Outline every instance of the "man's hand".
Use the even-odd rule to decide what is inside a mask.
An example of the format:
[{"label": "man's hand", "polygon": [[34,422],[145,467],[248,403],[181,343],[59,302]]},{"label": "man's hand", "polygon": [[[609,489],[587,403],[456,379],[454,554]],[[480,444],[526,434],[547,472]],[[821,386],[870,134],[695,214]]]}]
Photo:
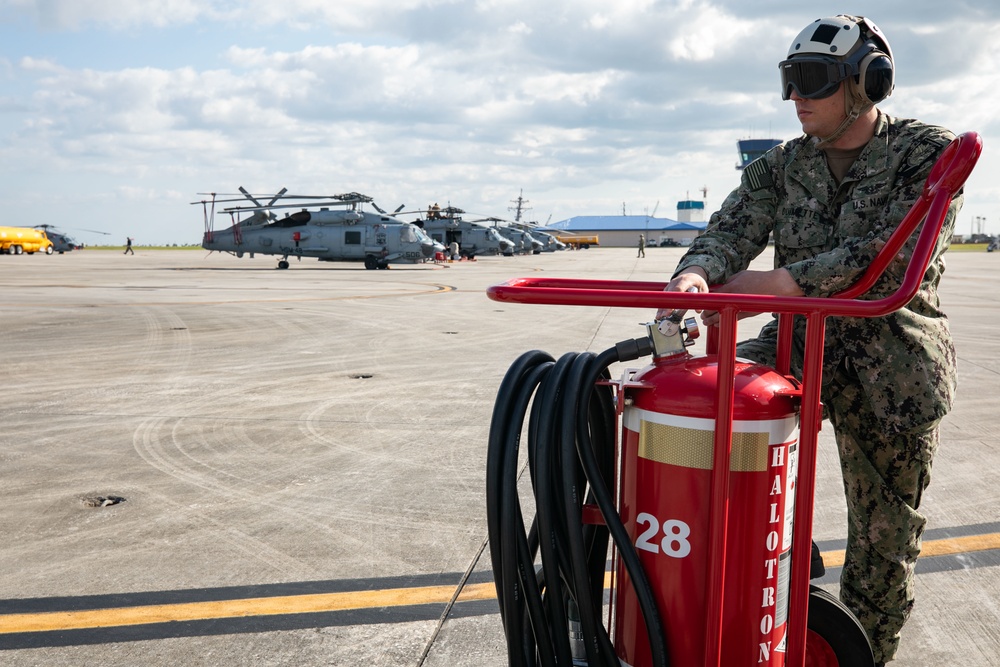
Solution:
[{"label": "man's hand", "polygon": [[[709,288],[707,282],[707,273],[700,267],[695,266],[688,269],[674,278],[665,286],[664,291],[704,292],[708,292]],[[659,320],[670,315],[676,311],[672,309],[659,309],[655,316],[655,320]]]},{"label": "man's hand", "polygon": [[[766,271],[752,270],[745,270],[736,274],[726,283],[714,291],[718,293],[759,294],[781,296],[803,296],[804,294],[789,272],[783,268]],[[706,310],[702,314],[702,321],[705,326],[710,326],[718,323],[720,319],[718,312]],[[738,315],[739,319],[753,316],[758,313],[742,312]]]}]

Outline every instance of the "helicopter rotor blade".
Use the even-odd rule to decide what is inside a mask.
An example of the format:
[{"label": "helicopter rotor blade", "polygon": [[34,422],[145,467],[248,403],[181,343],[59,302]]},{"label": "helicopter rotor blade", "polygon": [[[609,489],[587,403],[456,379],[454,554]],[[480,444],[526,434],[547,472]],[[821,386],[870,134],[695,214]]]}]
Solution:
[{"label": "helicopter rotor blade", "polygon": [[237,187],[243,195],[252,202],[255,206],[263,208],[259,201],[252,195],[241,186]]},{"label": "helicopter rotor blade", "polygon": [[[270,206],[242,206],[228,207],[221,209],[224,212],[247,211],[266,211],[274,209],[299,208],[305,209],[306,204],[300,203],[277,204]],[[327,201],[310,202],[307,206],[316,207],[321,207],[342,206],[351,204],[351,201],[331,200]]]},{"label": "helicopter rotor blade", "polygon": [[266,206],[271,206],[287,192],[287,188],[283,187],[269,202]]}]

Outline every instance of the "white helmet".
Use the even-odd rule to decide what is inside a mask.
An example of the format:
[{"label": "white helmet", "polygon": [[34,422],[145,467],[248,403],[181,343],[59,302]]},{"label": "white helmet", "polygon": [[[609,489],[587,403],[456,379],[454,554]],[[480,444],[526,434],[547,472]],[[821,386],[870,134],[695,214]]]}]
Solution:
[{"label": "white helmet", "polygon": [[788,100],[794,90],[799,97],[806,99],[821,99],[834,94],[842,81],[847,83],[845,99],[847,121],[835,135],[825,138],[827,142],[835,141],[860,114],[890,96],[894,86],[894,70],[891,50],[886,38],[876,25],[866,18],[847,15],[839,15],[831,18],[818,19],[799,33],[789,48],[787,58],[778,64],[781,75],[783,99]]}]

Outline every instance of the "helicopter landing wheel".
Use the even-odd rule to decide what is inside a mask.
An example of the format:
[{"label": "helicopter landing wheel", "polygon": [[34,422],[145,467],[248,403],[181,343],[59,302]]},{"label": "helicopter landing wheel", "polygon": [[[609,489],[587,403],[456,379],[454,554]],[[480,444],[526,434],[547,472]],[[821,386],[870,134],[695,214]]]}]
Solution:
[{"label": "helicopter landing wheel", "polygon": [[377,258],[373,255],[367,255],[364,261],[364,265],[367,270],[376,270],[379,266],[379,262]]},{"label": "helicopter landing wheel", "polygon": [[280,269],[288,269],[290,265],[288,261],[286,260],[282,260],[278,262],[277,268]]},{"label": "helicopter landing wheel", "polygon": [[839,599],[823,589],[810,585],[808,615],[808,627],[805,664],[811,667],[874,667],[874,658],[868,638],[863,628],[853,614]]}]

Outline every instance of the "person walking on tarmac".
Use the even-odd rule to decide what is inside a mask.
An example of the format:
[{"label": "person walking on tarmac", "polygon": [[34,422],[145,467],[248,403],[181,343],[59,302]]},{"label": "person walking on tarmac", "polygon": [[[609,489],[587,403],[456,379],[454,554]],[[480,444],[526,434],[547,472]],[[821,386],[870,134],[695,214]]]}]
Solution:
[{"label": "person walking on tarmac", "polygon": [[131,237],[127,237],[127,242],[125,250],[123,254],[133,254],[134,256],[134,251],[132,247],[132,243],[133,239]]},{"label": "person walking on tarmac", "polygon": [[[727,292],[782,295],[830,296],[848,287],[861,276],[920,193],[935,160],[954,137],[950,131],[916,121],[887,116],[876,107],[894,88],[894,63],[888,40],[872,21],[862,17],[841,15],[812,22],[795,38],[784,61],[779,63],[783,100],[792,100],[804,135],[779,145],[744,168],[740,184],[711,218],[707,232],[692,243],[665,289]],[[930,477],[932,458],[939,441],[939,421],[952,408],[956,387],[956,356],[947,319],[938,306],[937,288],[945,266],[943,261],[963,199],[960,193],[953,201],[917,296],[904,309],[880,318],[830,318],[826,330],[822,398],[838,447],[848,507],[846,559],[842,570],[840,598],[867,630],[878,666],[894,659],[902,628],[914,604],[913,575],[926,519],[918,510]],[[755,338],[739,343],[736,356],[775,366],[777,322],[772,319]],[[871,298],[882,298],[897,290],[903,272],[891,269],[872,290]],[[801,377],[805,323],[798,317],[793,342],[792,371]],[[748,270],[751,260],[762,252],[774,235],[774,270]],[[705,325],[718,324],[718,312],[702,311]],[[905,266],[913,250],[913,240],[903,249],[899,266]]]},{"label": "person walking on tarmac", "polygon": [[644,259],[645,254],[644,250],[646,244],[644,235],[640,233],[638,243],[638,253],[637,257],[643,257]]}]

